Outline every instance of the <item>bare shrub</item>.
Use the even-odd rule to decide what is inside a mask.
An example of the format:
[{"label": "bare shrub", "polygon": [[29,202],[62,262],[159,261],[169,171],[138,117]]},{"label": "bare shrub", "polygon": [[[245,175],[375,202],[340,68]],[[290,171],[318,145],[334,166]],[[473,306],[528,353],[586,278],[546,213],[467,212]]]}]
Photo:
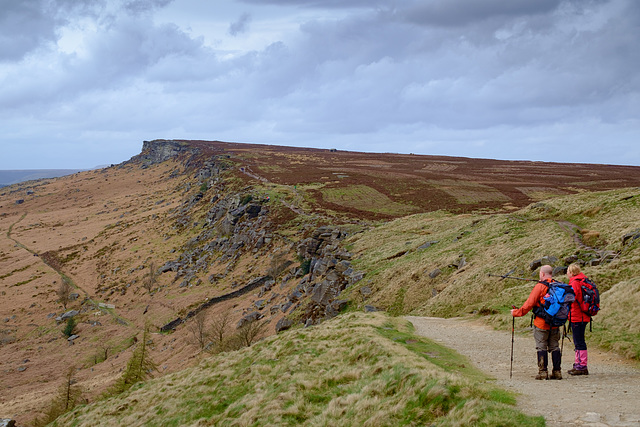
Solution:
[{"label": "bare shrub", "polygon": [[65,310],[66,310],[69,298],[73,290],[73,287],[66,278],[63,278],[62,282],[57,290],[57,294],[61,303],[62,303]]},{"label": "bare shrub", "polygon": [[154,261],[151,261],[148,266],[148,270],[144,278],[143,282],[143,286],[147,291],[150,294],[155,287],[157,282],[157,277],[158,275],[155,263]]},{"label": "bare shrub", "polygon": [[192,338],[192,342],[196,345],[201,349],[203,349],[209,344],[210,338],[210,334],[206,327],[206,323],[207,317],[206,313],[203,309],[195,315],[187,326]]},{"label": "bare shrub", "polygon": [[97,364],[105,361],[108,359],[109,353],[112,347],[111,343],[107,341],[102,341],[97,344],[98,348],[95,355],[94,356],[94,364]]},{"label": "bare shrub", "polygon": [[238,329],[235,335],[239,342],[241,346],[248,347],[259,340],[262,336],[267,326],[267,322],[254,321],[246,323]]},{"label": "bare shrub", "polygon": [[210,337],[213,342],[214,346],[219,348],[223,348],[228,334],[228,328],[231,322],[230,310],[226,310],[217,316],[216,316],[211,323],[210,330]]}]

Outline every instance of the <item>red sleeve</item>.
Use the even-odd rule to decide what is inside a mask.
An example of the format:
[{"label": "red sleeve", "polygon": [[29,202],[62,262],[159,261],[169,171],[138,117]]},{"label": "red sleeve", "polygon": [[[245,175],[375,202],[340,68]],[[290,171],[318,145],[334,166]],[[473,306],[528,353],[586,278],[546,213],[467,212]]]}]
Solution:
[{"label": "red sleeve", "polygon": [[515,310],[513,314],[514,317],[521,317],[525,315],[530,311],[536,306],[539,305],[540,301],[547,291],[547,286],[539,282],[534,287],[531,292],[529,296],[521,308]]}]

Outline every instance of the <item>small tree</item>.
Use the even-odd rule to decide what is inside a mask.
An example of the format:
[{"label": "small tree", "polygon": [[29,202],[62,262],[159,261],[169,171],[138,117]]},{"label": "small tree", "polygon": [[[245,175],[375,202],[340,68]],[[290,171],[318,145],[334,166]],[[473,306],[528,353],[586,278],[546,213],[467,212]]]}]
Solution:
[{"label": "small tree", "polygon": [[36,419],[32,424],[37,427],[44,426],[50,423],[63,414],[72,410],[82,400],[80,388],[75,385],[74,375],[75,371],[75,367],[69,367],[65,376],[65,380],[63,384],[59,389],[58,395],[53,399],[45,413],[43,418]]},{"label": "small tree", "polygon": [[194,344],[198,346],[200,349],[204,349],[209,343],[210,339],[210,334],[206,328],[206,321],[207,317],[206,312],[203,310],[194,315],[192,320],[187,327],[192,336],[192,340]]},{"label": "small tree", "polygon": [[94,364],[97,364],[107,360],[109,355],[109,351],[111,350],[112,345],[110,342],[100,341],[97,345],[98,348],[96,353],[94,357]]},{"label": "small tree", "polygon": [[73,287],[66,278],[63,278],[62,282],[57,290],[57,294],[61,303],[62,303],[65,310],[66,310],[69,298],[73,290]]},{"label": "small tree", "polygon": [[148,266],[148,271],[144,278],[143,282],[143,286],[150,294],[157,282],[157,273],[155,263],[154,261],[151,261]]},{"label": "small tree", "polygon": [[266,328],[267,324],[266,322],[253,321],[246,323],[237,330],[236,336],[242,346],[249,347],[260,338]]},{"label": "small tree", "polygon": [[72,317],[68,317],[66,325],[63,331],[63,334],[68,337],[71,337],[74,333],[76,322],[74,318]]},{"label": "small tree", "polygon": [[221,313],[211,322],[210,331],[210,338],[213,342],[218,348],[222,349],[225,341],[227,337],[228,329],[231,322],[230,311],[226,310]]},{"label": "small tree", "polygon": [[127,390],[137,383],[152,377],[152,372],[157,371],[157,367],[150,357],[148,345],[149,333],[149,325],[147,324],[144,330],[142,339],[138,343],[126,368],[122,375],[116,382],[110,391],[113,394],[119,394]]}]

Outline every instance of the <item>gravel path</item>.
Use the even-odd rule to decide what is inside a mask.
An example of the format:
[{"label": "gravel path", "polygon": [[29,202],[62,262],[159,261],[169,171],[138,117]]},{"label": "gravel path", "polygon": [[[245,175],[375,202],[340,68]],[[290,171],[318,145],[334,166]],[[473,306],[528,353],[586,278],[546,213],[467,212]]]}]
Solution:
[{"label": "gravel path", "polygon": [[[589,347],[589,376],[573,377],[565,373],[573,365],[573,344],[565,339],[563,357],[563,381],[537,381],[533,379],[537,372],[535,347],[532,334],[522,319],[516,319],[516,332],[514,348],[513,377],[509,379],[511,342],[511,331],[498,331],[476,320],[421,317],[406,317],[415,327],[417,333],[453,349],[466,356],[480,369],[495,378],[497,385],[520,394],[518,398],[518,406],[524,412],[531,415],[544,415],[548,426],[640,426],[640,366],[613,354]],[[587,331],[587,343],[589,346],[589,336]]]}]

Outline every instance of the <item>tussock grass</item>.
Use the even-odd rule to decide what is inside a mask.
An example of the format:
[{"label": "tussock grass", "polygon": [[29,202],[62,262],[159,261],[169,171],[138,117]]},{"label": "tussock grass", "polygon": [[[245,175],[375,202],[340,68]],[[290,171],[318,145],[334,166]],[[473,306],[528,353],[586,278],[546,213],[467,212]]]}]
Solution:
[{"label": "tussock grass", "polygon": [[640,277],[635,279],[618,283],[603,296],[602,306],[602,316],[594,317],[594,333],[589,337],[602,346],[615,351],[627,357],[640,359],[640,325],[638,321],[640,317]]},{"label": "tussock grass", "polygon": [[[631,303],[638,305],[637,279],[640,275],[640,239],[623,245],[621,236],[640,229],[640,189],[632,188],[603,192],[587,192],[566,196],[558,196],[511,213],[486,215],[476,214],[455,215],[444,212],[420,214],[398,219],[352,237],[347,243],[354,254],[354,268],[367,272],[366,278],[349,291],[354,300],[362,304],[373,304],[398,314],[432,315],[448,317],[466,315],[481,315],[497,327],[505,327],[510,323],[509,310],[512,305],[520,306],[528,296],[533,283],[489,277],[488,273],[505,274],[513,270],[512,276],[537,279],[537,271],[531,271],[529,266],[532,261],[550,255],[558,258],[557,266],[568,265],[562,260],[571,254],[588,255],[589,251],[577,247],[572,235],[560,226],[567,221],[576,225],[584,240],[599,249],[618,253],[613,261],[595,266],[584,266],[583,271],[597,283],[602,295],[602,311],[594,320],[593,340],[630,357],[640,359],[637,331],[629,325],[640,325],[640,312],[627,306]],[[365,301],[358,293],[359,287],[367,285],[373,289],[373,294]],[[467,264],[460,268],[456,266],[462,256]],[[399,311],[398,295],[403,295],[403,304]],[[433,278],[428,275],[437,269],[441,273]],[[419,249],[425,242],[433,242],[429,247]],[[563,274],[556,279],[568,281]]]},{"label": "tussock grass", "polygon": [[203,360],[199,366],[146,383],[118,397],[79,408],[55,422],[59,426],[82,425],[242,426],[255,425],[389,426],[437,424],[442,425],[544,425],[543,419],[525,416],[514,408],[515,400],[512,395],[489,384],[483,374],[473,369],[465,358],[430,341],[414,336],[405,321],[378,314],[349,313],[313,328],[293,330],[265,340],[249,348]]}]

